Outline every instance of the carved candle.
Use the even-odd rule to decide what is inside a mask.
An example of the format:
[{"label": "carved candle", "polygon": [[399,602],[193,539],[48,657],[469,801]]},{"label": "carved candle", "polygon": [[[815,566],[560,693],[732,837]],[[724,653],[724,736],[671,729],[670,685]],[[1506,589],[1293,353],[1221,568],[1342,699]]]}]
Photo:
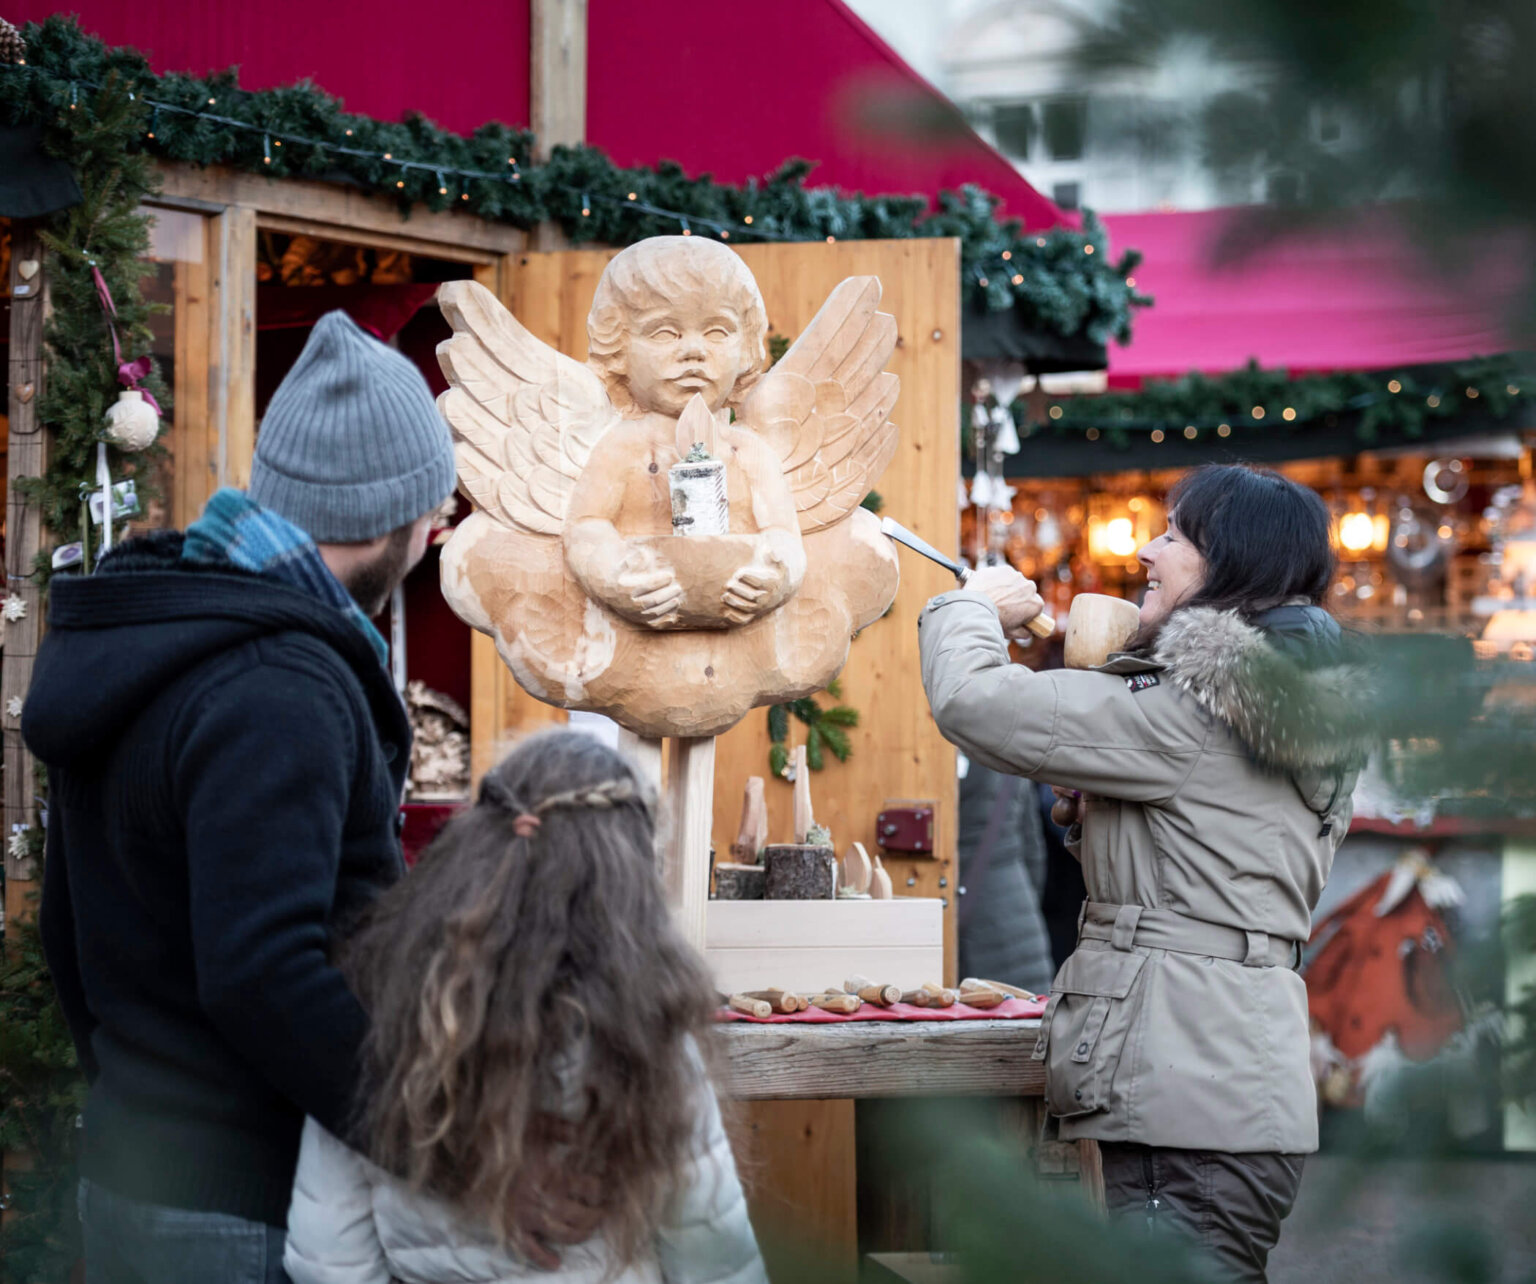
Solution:
[{"label": "carved candle", "polygon": [[729,533],[729,507],[726,489],[725,463],[717,458],[695,461],[686,460],[669,468],[669,481],[672,505],[672,523],[674,535],[723,535]]}]

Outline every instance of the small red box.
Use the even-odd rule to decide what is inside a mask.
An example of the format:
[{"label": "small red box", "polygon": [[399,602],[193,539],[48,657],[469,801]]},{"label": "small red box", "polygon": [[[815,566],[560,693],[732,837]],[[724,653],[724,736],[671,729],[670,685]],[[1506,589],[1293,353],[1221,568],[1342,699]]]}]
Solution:
[{"label": "small red box", "polygon": [[889,851],[928,855],[932,855],[934,849],[933,826],[934,810],[932,806],[913,805],[887,808],[877,814],[876,838],[879,845]]}]

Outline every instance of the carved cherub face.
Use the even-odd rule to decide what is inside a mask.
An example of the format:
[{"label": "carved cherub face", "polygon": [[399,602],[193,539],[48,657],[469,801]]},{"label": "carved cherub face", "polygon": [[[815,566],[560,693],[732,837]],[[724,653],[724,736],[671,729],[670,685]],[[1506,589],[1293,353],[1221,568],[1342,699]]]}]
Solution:
[{"label": "carved cherub face", "polygon": [[646,310],[631,322],[625,356],[625,367],[630,395],[639,409],[676,417],[695,394],[701,394],[713,412],[724,407],[741,376],[752,369],[756,360],[747,352],[742,319],[720,292],[687,291],[673,303]]},{"label": "carved cherub face", "polygon": [[589,362],[602,376],[614,404],[626,413],[653,412],[676,417],[696,393],[702,395],[712,410],[738,405],[764,365],[767,319],[756,284],[742,260],[728,248],[700,237],[662,237],[641,242],[617,254],[600,279],[589,320]]}]

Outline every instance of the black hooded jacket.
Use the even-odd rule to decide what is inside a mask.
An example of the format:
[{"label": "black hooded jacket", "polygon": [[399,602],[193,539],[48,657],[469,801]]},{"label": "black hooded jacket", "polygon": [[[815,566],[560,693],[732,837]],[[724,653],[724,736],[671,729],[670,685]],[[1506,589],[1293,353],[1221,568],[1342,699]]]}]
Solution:
[{"label": "black hooded jacket", "polygon": [[368,640],[335,608],[268,577],[183,562],[180,534],[167,532],[122,545],[88,578],[57,579],[23,719],[23,737],[50,771],[41,931],[49,965],[90,1085],[81,1160],[83,1174],[124,1196],[284,1225],[303,1118],[312,1114],[333,1132],[346,1130],[366,1018],[328,957],[334,934],[403,871],[396,822],[411,733],[400,701]]}]

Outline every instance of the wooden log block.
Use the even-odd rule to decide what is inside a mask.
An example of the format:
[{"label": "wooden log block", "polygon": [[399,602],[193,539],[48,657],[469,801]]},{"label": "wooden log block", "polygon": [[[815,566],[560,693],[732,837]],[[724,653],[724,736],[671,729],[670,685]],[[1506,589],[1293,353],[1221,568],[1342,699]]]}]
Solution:
[{"label": "wooden log block", "polygon": [[718,900],[745,901],[765,899],[766,870],[762,865],[720,862],[714,866],[714,898]]},{"label": "wooden log block", "polygon": [[770,845],[764,849],[764,865],[766,870],[765,897],[770,900],[824,900],[835,898],[836,857],[832,848],[797,844],[787,845]]}]

